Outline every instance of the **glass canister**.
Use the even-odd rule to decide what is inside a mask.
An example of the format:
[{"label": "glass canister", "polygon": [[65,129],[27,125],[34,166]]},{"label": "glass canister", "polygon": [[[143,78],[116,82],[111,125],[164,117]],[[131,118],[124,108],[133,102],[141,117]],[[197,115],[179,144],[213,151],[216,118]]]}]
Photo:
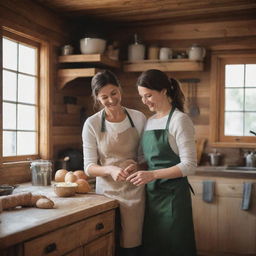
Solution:
[{"label": "glass canister", "polygon": [[38,159],[40,160],[35,160],[31,162],[30,167],[32,175],[32,185],[39,186],[46,186],[51,185],[52,175],[52,163],[48,160],[44,160]]}]

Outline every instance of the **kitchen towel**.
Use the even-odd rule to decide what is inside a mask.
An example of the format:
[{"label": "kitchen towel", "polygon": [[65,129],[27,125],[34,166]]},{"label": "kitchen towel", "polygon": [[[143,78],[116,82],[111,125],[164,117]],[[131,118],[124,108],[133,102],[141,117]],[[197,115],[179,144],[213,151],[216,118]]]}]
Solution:
[{"label": "kitchen towel", "polygon": [[204,180],[203,183],[203,192],[202,197],[203,201],[208,202],[206,203],[210,203],[213,202],[214,196],[214,189],[215,181],[208,180]]},{"label": "kitchen towel", "polygon": [[245,182],[243,186],[243,196],[241,208],[243,210],[248,210],[250,206],[250,203],[252,191],[253,183],[251,182]]}]

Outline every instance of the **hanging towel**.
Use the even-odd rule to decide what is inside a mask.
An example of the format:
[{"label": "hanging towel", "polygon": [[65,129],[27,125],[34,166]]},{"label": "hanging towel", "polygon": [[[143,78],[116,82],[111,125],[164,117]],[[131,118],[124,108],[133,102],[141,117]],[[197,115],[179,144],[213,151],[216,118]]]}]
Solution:
[{"label": "hanging towel", "polygon": [[241,208],[243,210],[248,210],[250,206],[250,204],[252,189],[253,183],[251,182],[245,182],[243,186],[243,196]]},{"label": "hanging towel", "polygon": [[202,197],[203,201],[208,202],[206,203],[211,203],[213,201],[214,197],[214,187],[215,181],[208,180],[204,180],[203,183],[203,192]]}]

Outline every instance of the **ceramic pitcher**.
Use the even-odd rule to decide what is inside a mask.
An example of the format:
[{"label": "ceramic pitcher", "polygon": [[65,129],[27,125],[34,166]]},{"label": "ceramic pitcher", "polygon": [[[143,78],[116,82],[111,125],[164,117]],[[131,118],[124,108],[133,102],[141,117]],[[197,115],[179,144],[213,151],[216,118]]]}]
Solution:
[{"label": "ceramic pitcher", "polygon": [[190,60],[203,60],[203,59],[205,56],[206,52],[205,48],[199,46],[195,44],[191,46],[188,50],[188,56]]}]

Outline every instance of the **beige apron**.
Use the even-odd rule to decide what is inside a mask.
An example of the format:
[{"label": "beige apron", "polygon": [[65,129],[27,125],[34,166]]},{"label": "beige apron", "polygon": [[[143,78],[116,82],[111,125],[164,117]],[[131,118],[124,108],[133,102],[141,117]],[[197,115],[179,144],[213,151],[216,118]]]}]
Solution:
[{"label": "beige apron", "polygon": [[[132,248],[141,245],[142,230],[144,215],[144,207],[145,201],[144,186],[137,187],[129,182],[122,182],[114,181],[110,175],[105,177],[96,177],[96,193],[101,194],[119,201],[120,214],[121,218],[121,223],[120,246],[126,248]],[[131,127],[115,136],[108,133],[105,129],[105,114],[103,110],[102,123],[102,131],[99,140],[98,150],[100,163],[102,166],[107,165],[113,165],[117,166],[122,165],[123,162],[129,159],[136,160],[138,146],[139,144],[139,135],[127,111],[126,112],[131,124]]]}]

